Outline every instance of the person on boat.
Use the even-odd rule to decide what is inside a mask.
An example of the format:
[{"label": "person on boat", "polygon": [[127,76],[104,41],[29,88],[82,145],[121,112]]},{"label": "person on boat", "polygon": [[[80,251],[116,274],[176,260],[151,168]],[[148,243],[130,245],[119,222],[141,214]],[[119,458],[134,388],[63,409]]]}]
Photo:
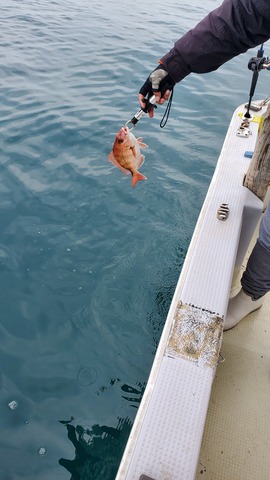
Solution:
[{"label": "person on boat", "polygon": [[[222,4],[208,15],[194,28],[189,31],[175,43],[172,49],[162,57],[158,65],[148,77],[139,92],[139,102],[141,107],[145,107],[144,98],[148,95],[156,95],[156,103],[161,104],[168,100],[174,85],[182,80],[191,73],[204,73],[216,70],[224,63],[236,56],[267,41],[270,37],[270,0],[225,0]],[[229,301],[227,313],[224,326],[224,330],[232,328],[249,313],[261,307],[263,303],[265,294],[270,291],[270,203],[263,216],[260,226],[259,236],[252,252],[248,260],[247,266],[241,280],[242,287],[239,293]],[[151,118],[154,114],[154,108],[148,113]]]}]

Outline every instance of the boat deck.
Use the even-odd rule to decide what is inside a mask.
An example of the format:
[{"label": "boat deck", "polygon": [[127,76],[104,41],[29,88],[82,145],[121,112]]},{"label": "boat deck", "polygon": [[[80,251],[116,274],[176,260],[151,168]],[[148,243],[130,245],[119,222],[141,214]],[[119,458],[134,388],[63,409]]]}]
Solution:
[{"label": "boat deck", "polygon": [[[221,350],[224,360],[217,368],[213,384],[197,472],[196,480],[270,480],[270,474],[270,321],[270,292],[265,298],[263,306],[258,310],[250,314],[234,328],[224,333]],[[239,277],[233,281],[232,296],[236,294],[240,286]]]}]

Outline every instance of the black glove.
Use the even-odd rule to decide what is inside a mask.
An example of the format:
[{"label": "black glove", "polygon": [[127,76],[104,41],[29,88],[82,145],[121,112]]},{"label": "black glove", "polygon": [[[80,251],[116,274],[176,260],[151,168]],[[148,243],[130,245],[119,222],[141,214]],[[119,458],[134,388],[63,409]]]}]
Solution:
[{"label": "black glove", "polygon": [[146,97],[148,93],[150,98],[154,92],[160,91],[162,96],[168,90],[172,90],[175,84],[173,80],[165,69],[163,65],[159,65],[149,76],[146,81],[142,86],[139,93]]}]

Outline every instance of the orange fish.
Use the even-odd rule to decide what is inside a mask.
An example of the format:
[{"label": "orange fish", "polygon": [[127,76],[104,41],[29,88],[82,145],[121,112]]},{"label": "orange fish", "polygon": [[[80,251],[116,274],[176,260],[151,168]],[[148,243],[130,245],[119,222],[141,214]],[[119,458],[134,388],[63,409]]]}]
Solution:
[{"label": "orange fish", "polygon": [[146,180],[146,177],[138,171],[144,161],[144,156],[140,152],[140,147],[145,148],[148,146],[142,142],[142,138],[141,137],[137,139],[132,133],[126,125],[120,129],[116,136],[112,151],[109,155],[108,160],[112,162],[116,166],[125,174],[132,174],[132,188],[140,180]]}]

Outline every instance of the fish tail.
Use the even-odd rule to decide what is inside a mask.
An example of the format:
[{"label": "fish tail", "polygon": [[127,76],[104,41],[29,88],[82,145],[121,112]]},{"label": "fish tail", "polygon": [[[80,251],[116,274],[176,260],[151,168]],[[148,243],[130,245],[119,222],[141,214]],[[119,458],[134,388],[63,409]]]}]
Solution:
[{"label": "fish tail", "polygon": [[137,182],[141,180],[145,180],[148,178],[144,176],[144,175],[137,171],[138,172],[133,173],[132,178],[132,187],[134,187]]}]

